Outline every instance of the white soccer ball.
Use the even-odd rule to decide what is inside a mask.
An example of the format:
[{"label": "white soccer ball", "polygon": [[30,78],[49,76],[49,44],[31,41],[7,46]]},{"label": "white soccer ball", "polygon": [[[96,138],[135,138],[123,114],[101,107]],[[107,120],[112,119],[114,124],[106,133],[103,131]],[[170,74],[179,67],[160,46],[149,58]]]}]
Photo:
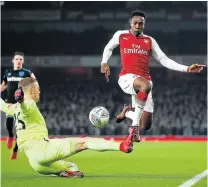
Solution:
[{"label": "white soccer ball", "polygon": [[94,108],[90,111],[89,115],[89,119],[92,124],[97,127],[102,127],[108,123],[110,115],[109,114],[108,110],[105,108],[101,106],[98,106]]}]

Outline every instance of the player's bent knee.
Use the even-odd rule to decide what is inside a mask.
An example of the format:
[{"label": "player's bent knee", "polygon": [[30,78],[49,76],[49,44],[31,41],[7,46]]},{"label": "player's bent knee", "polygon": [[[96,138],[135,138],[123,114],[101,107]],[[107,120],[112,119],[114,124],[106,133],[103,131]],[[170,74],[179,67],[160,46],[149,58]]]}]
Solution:
[{"label": "player's bent knee", "polygon": [[134,84],[133,83],[135,91],[138,93],[140,91],[145,92],[147,94],[151,91],[152,87],[152,86],[149,81],[142,77],[137,77],[139,78],[135,79]]},{"label": "player's bent knee", "polygon": [[149,82],[144,84],[143,84],[141,88],[141,92],[142,91],[148,94],[151,90],[151,88],[152,88],[150,83]]}]

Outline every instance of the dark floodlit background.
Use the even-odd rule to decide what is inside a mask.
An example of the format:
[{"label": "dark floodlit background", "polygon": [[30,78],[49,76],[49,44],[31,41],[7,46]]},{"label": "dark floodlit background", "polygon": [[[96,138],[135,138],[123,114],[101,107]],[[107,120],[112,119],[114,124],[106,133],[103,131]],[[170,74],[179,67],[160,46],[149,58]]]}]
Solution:
[{"label": "dark floodlit background", "polygon": [[[112,73],[109,84],[105,81],[104,77],[100,72],[100,65],[103,49],[116,30],[129,29],[128,18],[132,10],[139,9],[145,11],[147,15],[145,34],[149,35],[155,38],[164,52],[179,63],[189,65],[193,63],[207,64],[207,17],[206,2],[1,2],[1,56],[1,66],[2,76],[6,68],[12,67],[11,58],[14,51],[22,51],[26,54],[24,67],[32,70],[39,81],[41,88],[41,100],[39,104],[40,109],[46,120],[50,135],[126,135],[131,121],[127,120],[120,124],[115,124],[115,117],[122,109],[124,103],[130,104],[130,97],[121,91],[117,83],[120,66],[119,48],[115,50],[109,62]],[[150,70],[154,85],[153,94],[155,103],[154,122],[152,129],[144,134],[149,135],[207,135],[207,71],[196,75],[171,71],[163,67],[151,58]],[[91,109],[99,105],[106,107],[110,111],[111,121],[102,129],[93,127],[88,120],[88,115]],[[1,124],[2,134],[7,135],[5,125]],[[2,115],[1,123],[4,123],[4,115]],[[5,92],[1,97],[5,97]]]}]

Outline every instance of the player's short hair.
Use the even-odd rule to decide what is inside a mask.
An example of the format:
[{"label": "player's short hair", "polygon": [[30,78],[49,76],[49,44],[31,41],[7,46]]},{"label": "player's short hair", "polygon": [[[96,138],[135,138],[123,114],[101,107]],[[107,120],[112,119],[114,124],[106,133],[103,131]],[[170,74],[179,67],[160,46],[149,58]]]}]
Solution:
[{"label": "player's short hair", "polygon": [[19,55],[23,57],[24,59],[24,54],[25,53],[21,52],[18,51],[14,53],[13,57],[17,55]]},{"label": "player's short hair", "polygon": [[31,77],[25,77],[27,78],[23,78],[20,82],[19,80],[18,87],[19,88],[21,88],[19,87],[24,88],[36,82],[37,82],[37,80]]},{"label": "player's short hair", "polygon": [[140,16],[144,18],[146,18],[146,16],[144,12],[143,11],[135,10],[137,11],[133,11],[131,14],[131,15],[130,19],[134,17],[135,16]]}]

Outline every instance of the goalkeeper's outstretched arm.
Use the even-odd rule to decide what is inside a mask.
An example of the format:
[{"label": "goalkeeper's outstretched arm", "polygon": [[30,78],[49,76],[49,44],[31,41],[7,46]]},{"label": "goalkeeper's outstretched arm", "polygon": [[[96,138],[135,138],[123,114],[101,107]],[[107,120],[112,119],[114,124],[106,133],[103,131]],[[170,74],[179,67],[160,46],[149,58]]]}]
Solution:
[{"label": "goalkeeper's outstretched arm", "polygon": [[0,105],[1,111],[2,111],[8,115],[12,115],[10,116],[14,115],[16,107],[16,105],[15,104],[11,104],[5,103],[5,101],[4,100],[0,98]]},{"label": "goalkeeper's outstretched arm", "polygon": [[26,114],[30,112],[35,105],[36,105],[34,101],[26,101],[23,103],[17,104],[19,103],[13,104],[5,103],[5,101],[4,100],[0,98],[0,103],[1,107],[0,105],[1,111],[2,111],[8,115],[13,116],[17,110],[18,109],[17,105],[19,105],[22,112],[22,113]]}]

